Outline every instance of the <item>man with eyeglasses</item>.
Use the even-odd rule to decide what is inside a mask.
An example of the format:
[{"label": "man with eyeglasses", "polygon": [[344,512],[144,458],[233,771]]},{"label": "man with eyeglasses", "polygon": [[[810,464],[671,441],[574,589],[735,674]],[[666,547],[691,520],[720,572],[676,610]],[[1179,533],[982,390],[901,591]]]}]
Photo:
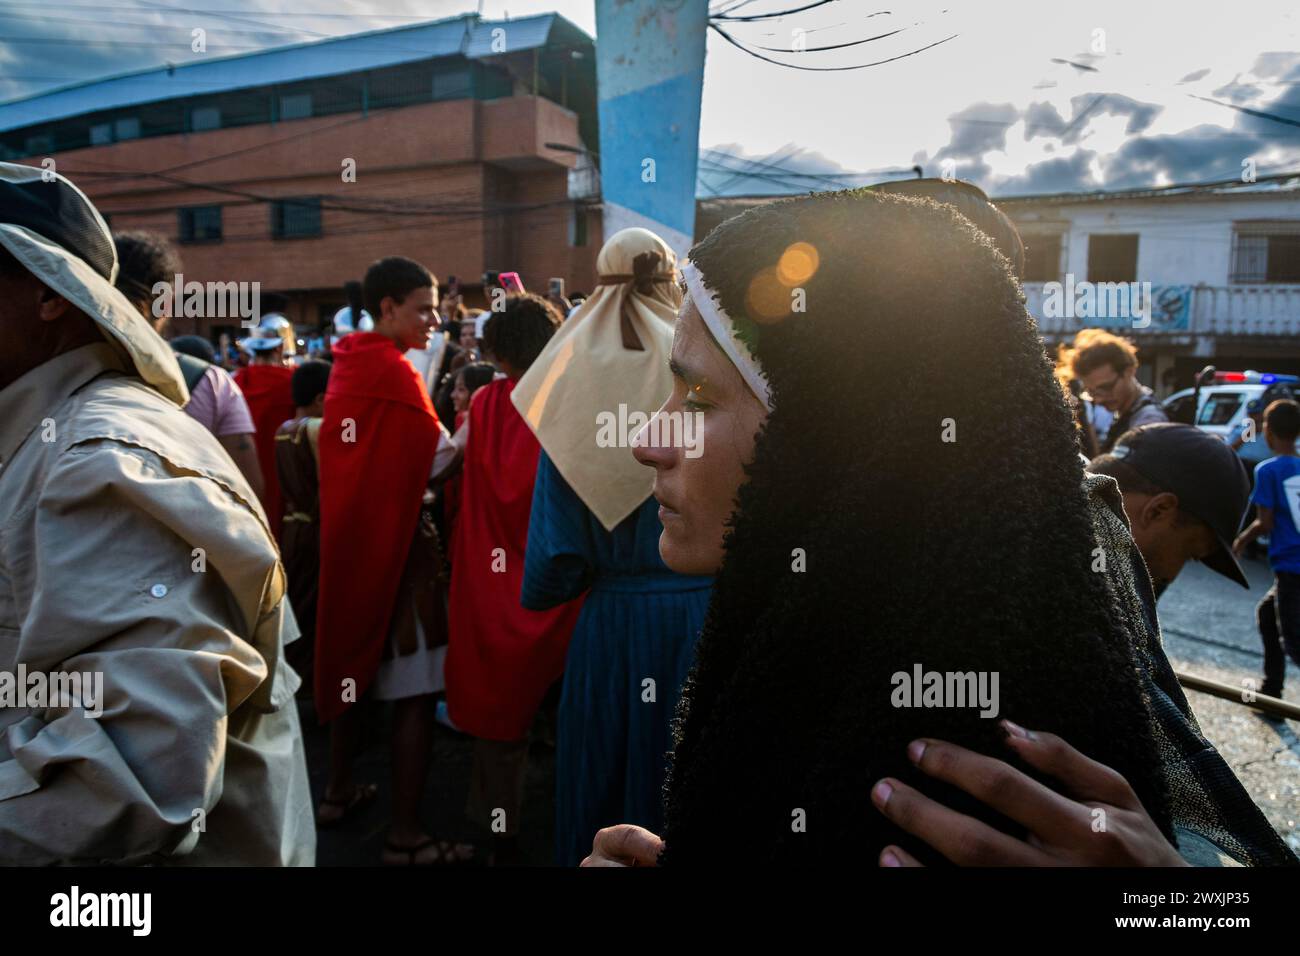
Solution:
[{"label": "man with eyeglasses", "polygon": [[1111,451],[1119,437],[1132,429],[1146,425],[1168,421],[1168,417],[1151,390],[1137,381],[1137,349],[1129,340],[1098,329],[1089,329],[1076,338],[1075,347],[1069,351],[1068,360],[1074,378],[1080,381],[1095,403],[1105,408],[1115,416],[1105,438],[1099,445],[1099,452],[1104,455]]}]

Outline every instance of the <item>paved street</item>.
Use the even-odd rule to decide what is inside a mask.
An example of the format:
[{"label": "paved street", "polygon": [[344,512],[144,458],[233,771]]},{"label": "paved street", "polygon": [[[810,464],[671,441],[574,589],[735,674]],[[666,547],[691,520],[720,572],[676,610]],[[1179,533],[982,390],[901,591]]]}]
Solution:
[{"label": "paved street", "polygon": [[[378,866],[390,812],[389,709],[376,705],[369,710],[365,738],[355,770],[358,782],[375,782],[381,787],[377,800],[363,814],[340,827],[318,832],[318,864],[322,866]],[[422,817],[431,834],[441,839],[465,840],[481,848],[475,862],[485,862],[490,834],[467,821],[464,810],[473,756],[471,739],[439,725],[435,729],[434,754],[422,807]],[[521,814],[520,851],[523,865],[549,865],[553,863],[553,838],[554,749],[546,740],[543,721],[535,723]],[[308,767],[314,798],[319,801],[325,789],[329,735],[317,724],[310,704],[299,702],[307,748]]]},{"label": "paved street", "polygon": [[[1175,667],[1238,686],[1247,678],[1262,681],[1262,654],[1253,609],[1271,584],[1272,576],[1265,561],[1243,561],[1252,586],[1249,592],[1198,564],[1190,564],[1160,600],[1159,611],[1168,654]],[[1300,743],[1295,722],[1271,723],[1246,707],[1202,693],[1187,692],[1204,733],[1220,751],[1255,800],[1293,849],[1300,851]],[[1289,665],[1284,698],[1300,703],[1300,670]]]}]

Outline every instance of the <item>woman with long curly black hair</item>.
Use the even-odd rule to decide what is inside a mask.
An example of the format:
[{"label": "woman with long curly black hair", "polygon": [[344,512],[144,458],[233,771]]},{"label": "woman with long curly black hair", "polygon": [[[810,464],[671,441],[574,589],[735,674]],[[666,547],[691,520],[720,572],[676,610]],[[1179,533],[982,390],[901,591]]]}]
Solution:
[{"label": "woman with long curly black hair", "polygon": [[[968,220],[932,202],[852,191],[766,205],[723,224],[693,250],[673,354],[674,392],[658,415],[699,414],[704,454],[692,459],[649,439],[636,455],[657,470],[664,562],[681,573],[718,573],[713,597],[682,702],[666,802],[665,862],[695,864],[716,851],[718,830],[746,836],[723,851],[729,861],[810,863],[849,858],[875,860],[887,846],[906,858],[938,863],[942,857],[865,802],[882,777],[900,792],[918,787],[1009,838],[1032,832],[1033,807],[1001,816],[959,788],[937,785],[907,758],[908,745],[922,737],[985,753],[1006,753],[1006,732],[989,711],[1063,738],[1122,778],[1132,806],[1111,801],[1136,820],[1154,862],[1176,863],[1169,799],[1126,621],[1112,599],[1097,554],[1070,418],[1007,262]],[[991,707],[899,689],[918,675],[973,675],[998,690]],[[1045,764],[1017,748],[1033,776]]]}]

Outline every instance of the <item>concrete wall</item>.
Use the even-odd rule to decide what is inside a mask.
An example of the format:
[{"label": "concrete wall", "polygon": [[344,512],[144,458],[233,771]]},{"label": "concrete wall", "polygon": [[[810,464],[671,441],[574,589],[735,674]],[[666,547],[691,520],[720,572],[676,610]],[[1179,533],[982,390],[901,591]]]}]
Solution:
[{"label": "concrete wall", "polygon": [[1047,230],[1064,232],[1062,273],[1072,272],[1077,280],[1087,279],[1088,237],[1094,233],[1138,233],[1138,280],[1161,284],[1229,285],[1234,222],[1263,219],[1300,220],[1300,195],[1293,194],[1287,198],[1269,199],[1241,198],[1098,202],[1071,206],[1040,206],[1008,204],[1006,210],[1026,234]]},{"label": "concrete wall", "polygon": [[[1003,206],[1031,245],[1037,232],[1054,232],[1063,235],[1059,278],[1071,272],[1077,282],[1088,279],[1088,247],[1091,234],[1138,233],[1137,280],[1159,285],[1193,285],[1190,328],[1184,333],[1147,334],[1123,331],[1139,346],[1139,379],[1163,396],[1190,384],[1196,371],[1211,362],[1224,369],[1248,369],[1291,373],[1300,368],[1300,287],[1271,284],[1231,284],[1234,223],[1256,220],[1300,220],[1300,194],[1278,197],[1167,198],[1156,201],[1111,201],[1066,205],[1008,202]],[[1029,306],[1049,344],[1071,339],[1081,323],[1073,318],[1052,318],[1042,315],[1042,283],[1026,283]]]}]

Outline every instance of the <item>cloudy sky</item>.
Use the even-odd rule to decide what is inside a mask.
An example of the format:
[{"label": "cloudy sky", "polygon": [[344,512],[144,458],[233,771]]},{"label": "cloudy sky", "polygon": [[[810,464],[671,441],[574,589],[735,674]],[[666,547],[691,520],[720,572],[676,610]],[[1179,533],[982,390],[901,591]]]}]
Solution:
[{"label": "cloudy sky", "polygon": [[[1300,8],[1293,0],[1256,0],[1232,5],[1216,0],[951,0],[942,4],[897,0],[827,0],[803,12],[771,20],[718,21],[736,42],[769,58],[820,70],[798,70],[761,61],[710,31],[701,131],[702,195],[804,188],[838,182],[874,181],[918,164],[931,176],[950,170],[998,195],[1132,187],[1236,178],[1249,158],[1260,175],[1300,169]],[[470,12],[478,0],[67,0],[4,0],[0,5],[0,101],[91,78],[190,59],[190,30],[205,27],[209,57]],[[594,34],[593,0],[482,0],[487,18],[557,11]],[[713,11],[750,17],[809,4],[813,0],[710,0]],[[890,60],[864,69],[828,69]],[[735,176],[729,169],[759,171],[759,176]]]}]

